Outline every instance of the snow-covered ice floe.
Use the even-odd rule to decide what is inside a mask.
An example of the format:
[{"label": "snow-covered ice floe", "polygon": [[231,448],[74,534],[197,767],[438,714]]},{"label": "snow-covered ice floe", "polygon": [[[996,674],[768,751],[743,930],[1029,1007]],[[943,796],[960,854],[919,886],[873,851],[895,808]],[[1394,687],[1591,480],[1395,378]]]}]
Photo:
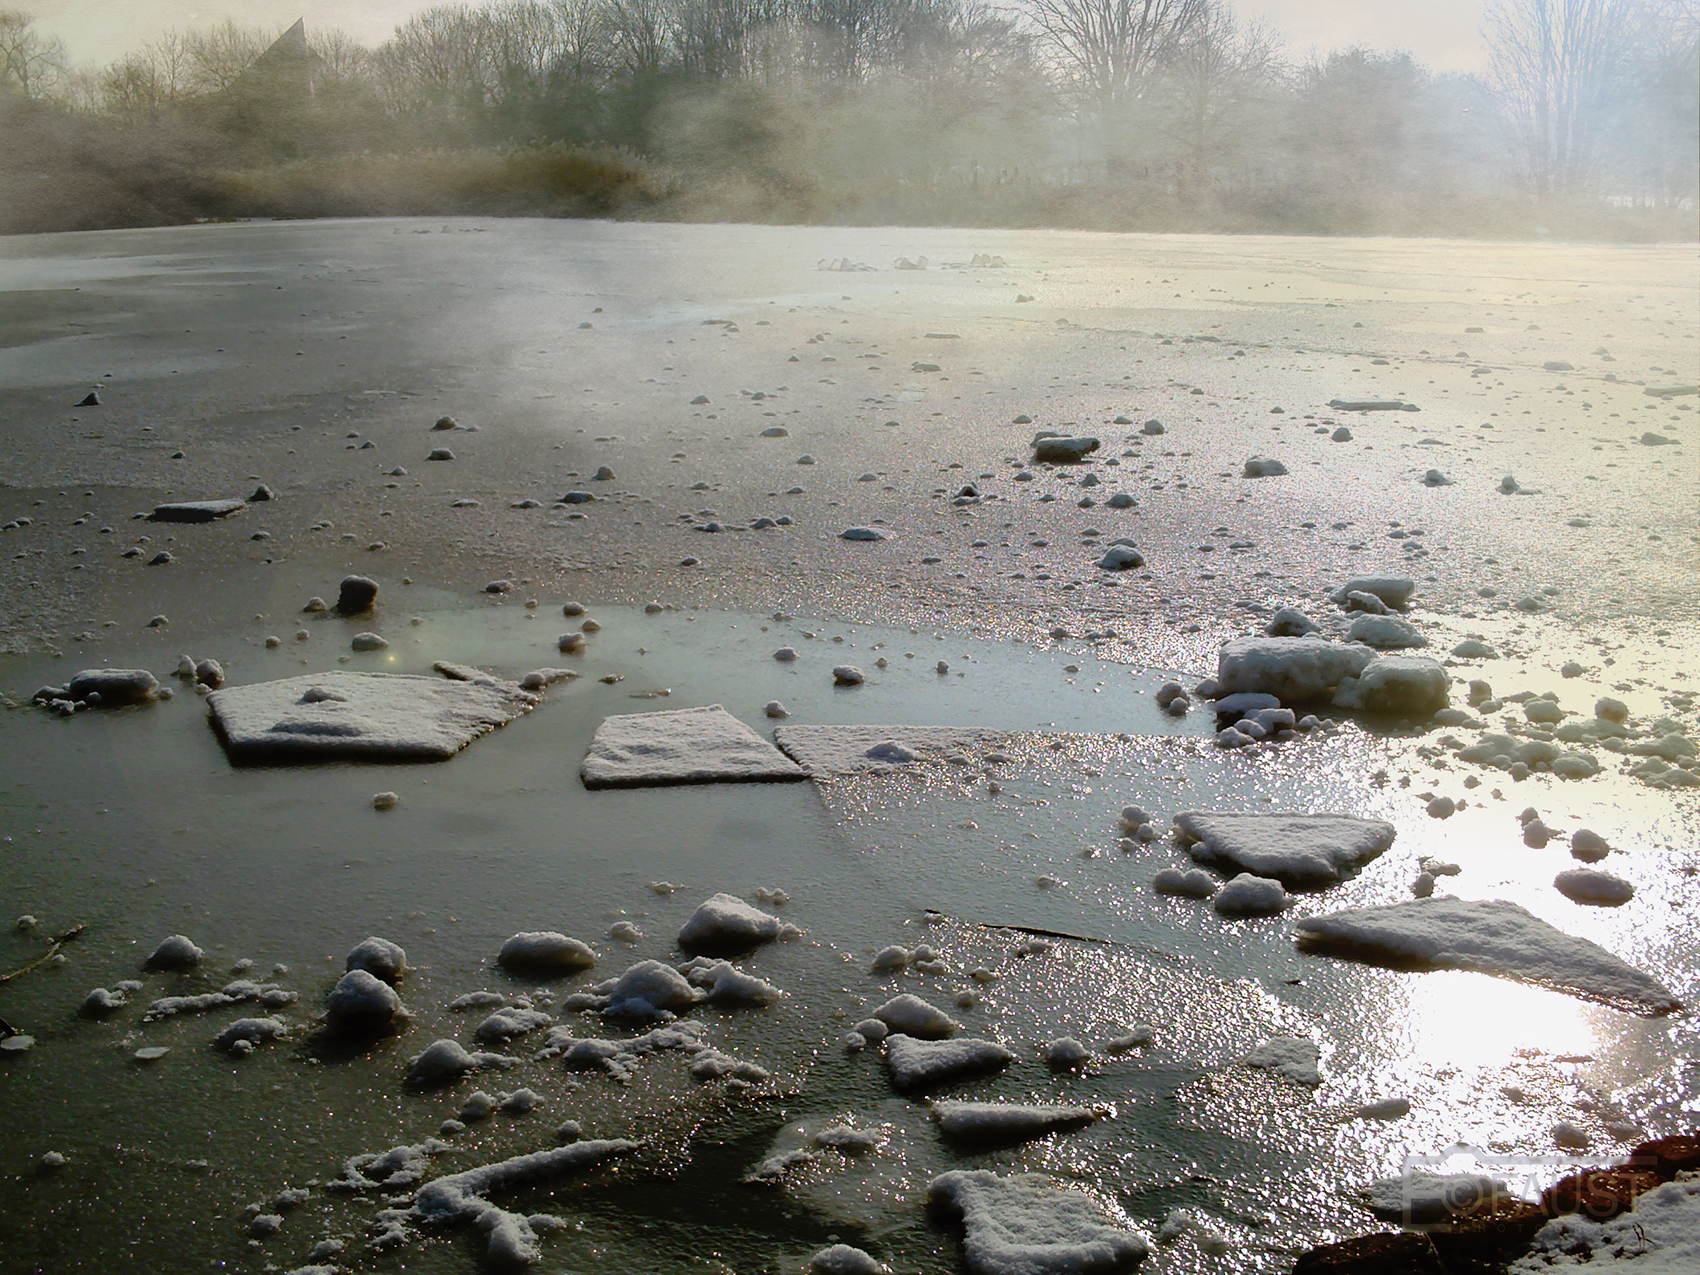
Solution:
[{"label": "snow-covered ice floe", "polygon": [[1395,828],[1386,822],[1342,814],[1281,812],[1257,813],[1190,811],[1177,814],[1173,820],[1188,842],[1189,853],[1199,862],[1273,878],[1292,888],[1317,888],[1335,884],[1348,871],[1383,853],[1394,842]]},{"label": "snow-covered ice floe", "polygon": [[1066,1132],[1085,1127],[1108,1114],[1102,1109],[1077,1106],[1037,1105],[985,1102],[939,1101],[932,1104],[932,1113],[944,1138],[953,1143],[970,1146],[1010,1145],[1035,1140],[1056,1132]]},{"label": "snow-covered ice floe", "polygon": [[1588,940],[1567,935],[1513,903],[1501,900],[1469,901],[1452,898],[1428,898],[1309,917],[1295,923],[1301,946],[1400,968],[1468,970],[1530,982],[1606,1003],[1643,1016],[1657,1016],[1681,1008],[1681,1002],[1661,983]]},{"label": "snow-covered ice floe", "polygon": [[895,772],[918,763],[938,763],[948,756],[981,753],[1006,745],[1008,733],[976,729],[902,726],[837,726],[785,725],[774,728],[777,745],[813,776]]},{"label": "snow-covered ice floe", "polygon": [[886,1038],[886,1060],[893,1084],[898,1090],[912,1090],[1003,1070],[1013,1059],[1013,1054],[1001,1044],[984,1039],[960,1038],[933,1041],[921,1040],[899,1033],[893,1033]]},{"label": "snow-covered ice floe", "polygon": [[1529,1252],[1510,1264],[1511,1275],[1542,1275],[1550,1270],[1579,1268],[1587,1272],[1620,1271],[1630,1275],[1691,1275],[1700,1269],[1700,1174],[1689,1173],[1638,1196],[1631,1210],[1600,1223],[1578,1212],[1550,1220],[1535,1236]]},{"label": "snow-covered ice floe", "polygon": [[1239,1060],[1242,1064],[1268,1070],[1300,1084],[1319,1085],[1322,1079],[1319,1067],[1320,1049],[1314,1042],[1304,1037],[1276,1036],[1264,1041]]},{"label": "snow-covered ice floe", "polygon": [[807,772],[718,704],[696,708],[606,717],[597,729],[580,772],[587,788],[720,782],[801,780]]},{"label": "snow-covered ice floe", "polygon": [[1402,1175],[1376,1180],[1363,1189],[1370,1211],[1387,1218],[1412,1223],[1440,1222],[1456,1214],[1468,1214],[1489,1208],[1511,1198],[1505,1182],[1490,1176],[1475,1174],[1434,1174],[1412,1171]]},{"label": "snow-covered ice floe", "polygon": [[1149,1252],[1148,1240],[1136,1230],[1115,1225],[1100,1204],[1083,1193],[1064,1188],[1044,1174],[999,1175],[987,1170],[947,1172],[932,1180],[927,1191],[930,1205],[960,1215],[965,1229],[964,1256],[968,1269],[976,1275],[1102,1275],[1133,1269]]},{"label": "snow-covered ice floe", "polygon": [[447,759],[477,738],[532,710],[541,699],[515,684],[450,665],[438,666],[456,674],[444,677],[337,670],[217,690],[207,697],[214,725],[232,761],[307,761],[357,758],[382,761]]}]

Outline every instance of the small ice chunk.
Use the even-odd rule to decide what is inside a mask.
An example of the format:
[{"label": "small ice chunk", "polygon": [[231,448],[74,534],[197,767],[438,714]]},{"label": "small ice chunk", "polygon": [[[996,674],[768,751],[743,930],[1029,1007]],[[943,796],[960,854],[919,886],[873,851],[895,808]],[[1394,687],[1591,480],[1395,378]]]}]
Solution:
[{"label": "small ice chunk", "polygon": [[1584,862],[1597,862],[1605,858],[1611,851],[1611,847],[1604,838],[1597,833],[1587,828],[1580,828],[1570,835],[1570,851],[1573,857]]},{"label": "small ice chunk", "polygon": [[1409,1100],[1401,1097],[1383,1100],[1373,1103],[1361,1105],[1355,1109],[1354,1115],[1360,1119],[1394,1120],[1401,1119],[1411,1112],[1411,1104]]},{"label": "small ice chunk", "polygon": [[1269,915],[1282,911],[1288,904],[1288,896],[1280,881],[1244,872],[1231,879],[1216,892],[1211,905],[1219,914],[1238,917]]},{"label": "small ice chunk", "polygon": [[112,991],[103,987],[98,987],[88,991],[78,1011],[84,1016],[92,1018],[103,1017],[128,1004],[128,995],[121,991]]},{"label": "small ice chunk", "polygon": [[732,895],[718,892],[700,905],[679,931],[677,941],[680,948],[688,952],[721,953],[729,954],[746,951],[760,944],[800,933],[796,928]]},{"label": "small ice chunk", "polygon": [[1141,1233],[1115,1224],[1101,1204],[1082,1192],[1058,1186],[1050,1177],[1040,1174],[999,1175],[988,1170],[957,1170],[936,1177],[928,1187],[928,1202],[961,1216],[965,1227],[964,1258],[971,1275],[1070,1275],[1131,1270],[1149,1253],[1149,1243]]},{"label": "small ice chunk", "polygon": [[739,970],[727,961],[698,957],[680,969],[688,981],[698,987],[706,989],[710,1003],[728,1007],[768,1007],[777,1003],[785,995],[779,988],[749,973]]},{"label": "small ice chunk", "polygon": [[625,1039],[580,1038],[573,1035],[570,1028],[558,1027],[551,1030],[545,1046],[537,1055],[538,1059],[559,1058],[567,1068],[578,1070],[600,1069],[621,1082],[629,1081],[640,1059],[653,1053],[677,1051],[695,1055],[707,1049],[702,1039],[703,1024],[695,1022],[685,1022],[674,1025],[655,1028],[639,1036]]},{"label": "small ice chunk", "polygon": [[836,1244],[815,1253],[809,1260],[808,1272],[812,1275],[890,1275],[890,1268],[863,1250],[844,1244]]},{"label": "small ice chunk", "polygon": [[364,940],[350,951],[345,961],[345,970],[362,969],[387,983],[394,984],[407,969],[405,952],[398,944],[377,936],[372,936]]},{"label": "small ice chunk", "polygon": [[903,765],[915,761],[917,755],[911,750],[895,740],[884,740],[867,749],[864,756],[873,761],[893,765]]},{"label": "small ice chunk", "polygon": [[1160,894],[1203,899],[1211,897],[1217,891],[1217,882],[1208,872],[1199,868],[1183,870],[1171,867],[1162,869],[1154,876],[1152,884],[1154,890]]},{"label": "small ice chunk", "polygon": [[1306,1037],[1276,1036],[1263,1042],[1238,1061],[1243,1064],[1268,1070],[1301,1084],[1318,1085],[1322,1082],[1318,1065],[1320,1054],[1318,1046]]},{"label": "small ice chunk", "polygon": [[1063,1037],[1047,1043],[1044,1047],[1044,1056],[1047,1066],[1054,1070],[1068,1070],[1080,1068],[1091,1060],[1090,1050],[1078,1040],[1071,1037]]},{"label": "small ice chunk", "polygon": [[344,974],[332,990],[326,1002],[326,1021],[333,1030],[352,1032],[389,1030],[398,1018],[405,1018],[406,1014],[394,989],[363,969],[354,969]]},{"label": "small ice chunk", "polygon": [[718,704],[699,708],[610,716],[599,725],[580,770],[583,783],[590,788],[714,782],[799,780],[808,773]]},{"label": "small ice chunk", "polygon": [[947,1037],[962,1026],[946,1014],[913,994],[905,993],[893,998],[875,1010],[872,1016],[885,1024],[891,1031],[922,1039],[936,1039]]},{"label": "small ice chunk", "polygon": [[203,950],[184,935],[174,934],[166,938],[159,943],[144,963],[146,969],[179,971],[189,969],[198,964],[204,954]]},{"label": "small ice chunk", "polygon": [[407,1078],[409,1084],[417,1086],[439,1085],[454,1081],[475,1070],[507,1068],[518,1065],[518,1059],[497,1053],[468,1051],[456,1041],[444,1038],[436,1041],[410,1060]]},{"label": "small ice chunk", "polygon": [[878,1043],[886,1039],[891,1030],[883,1020],[871,1018],[858,1022],[852,1030],[864,1038],[867,1043]]},{"label": "small ice chunk", "polygon": [[516,1007],[508,1007],[496,1011],[485,1018],[475,1030],[474,1034],[483,1041],[507,1044],[516,1038],[538,1028],[553,1025],[553,1017],[547,1013],[539,1010]]},{"label": "small ice chunk", "polygon": [[231,1023],[215,1038],[214,1046],[233,1054],[246,1054],[259,1045],[269,1043],[287,1035],[288,1024],[274,1016],[260,1018],[239,1018]]},{"label": "small ice chunk", "polygon": [[861,670],[852,665],[840,665],[833,668],[832,673],[835,684],[841,686],[857,686],[863,684],[865,676]]},{"label": "small ice chunk", "polygon": [[544,931],[516,933],[504,942],[497,958],[497,963],[508,969],[536,973],[569,973],[593,967],[596,963],[595,953],[583,942],[560,933]]},{"label": "small ice chunk", "polygon": [[937,1101],[931,1108],[943,1136],[953,1143],[971,1145],[1010,1145],[1039,1139],[1056,1132],[1066,1132],[1084,1127],[1105,1116],[1106,1111],[1081,1106],[1033,1105],[991,1102]]},{"label": "small ice chunk", "polygon": [[912,955],[909,950],[897,945],[890,945],[879,950],[874,956],[871,969],[875,972],[901,972],[911,963]]},{"label": "small ice chunk", "polygon": [[1189,811],[1175,815],[1175,824],[1190,843],[1187,850],[1198,861],[1228,866],[1275,879],[1296,889],[1336,883],[1347,871],[1379,855],[1392,844],[1396,832],[1390,823],[1341,814],[1282,812],[1258,813]]},{"label": "small ice chunk", "polygon": [[1554,880],[1554,886],[1563,894],[1575,902],[1596,906],[1618,906],[1629,901],[1636,894],[1634,885],[1616,876],[1593,869],[1580,868],[1559,872]]},{"label": "small ice chunk", "polygon": [[632,965],[617,978],[596,986],[593,990],[599,996],[608,998],[601,1008],[604,1016],[612,1019],[653,1020],[665,1021],[703,1001],[707,994],[695,988],[678,971],[660,962],[651,960]]},{"label": "small ice chunk", "polygon": [[886,1039],[886,1059],[893,1083],[900,1090],[916,1089],[944,1083],[961,1078],[1001,1070],[1014,1060],[1010,1051],[996,1042],[973,1038],[958,1038],[934,1041],[921,1040],[904,1034],[894,1033]]},{"label": "small ice chunk", "polygon": [[1510,1198],[1504,1182],[1491,1176],[1470,1174],[1432,1174],[1411,1170],[1404,1175],[1374,1181],[1364,1189],[1370,1209],[1381,1216],[1417,1224],[1441,1222],[1456,1214],[1469,1214],[1489,1208]]}]

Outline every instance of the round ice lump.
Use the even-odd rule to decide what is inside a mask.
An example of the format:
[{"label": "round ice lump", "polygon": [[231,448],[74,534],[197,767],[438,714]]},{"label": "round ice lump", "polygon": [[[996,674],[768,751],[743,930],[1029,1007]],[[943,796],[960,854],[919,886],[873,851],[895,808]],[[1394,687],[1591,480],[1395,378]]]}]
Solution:
[{"label": "round ice lump", "polygon": [[556,932],[523,932],[514,935],[504,942],[496,961],[505,968],[535,972],[570,972],[590,968],[596,964],[595,954],[585,943]]},{"label": "round ice lump", "polygon": [[370,936],[353,948],[346,957],[345,971],[362,970],[387,983],[392,984],[407,970],[405,952],[398,944],[377,936]]},{"label": "round ice lump", "polygon": [[717,893],[699,906],[678,933],[679,947],[690,952],[745,951],[758,945],[796,932],[794,928],[729,894]]},{"label": "round ice lump", "polygon": [[1250,916],[1269,915],[1282,911],[1288,903],[1287,893],[1281,882],[1249,873],[1241,873],[1229,881],[1216,894],[1212,904],[1216,911],[1226,916]]},{"label": "round ice lump", "polygon": [[811,1275],[889,1275],[891,1269],[861,1249],[840,1243],[819,1251],[810,1258],[808,1269]]},{"label": "round ice lump", "polygon": [[326,1021],[333,1030],[346,1031],[383,1030],[390,1028],[398,1017],[406,1017],[400,1000],[393,988],[363,969],[354,969],[344,974],[332,990],[326,1002]]},{"label": "round ice lump", "polygon": [[921,1039],[945,1038],[962,1026],[944,1013],[913,994],[904,993],[890,1000],[874,1011],[873,1017],[882,1022],[892,1031]]},{"label": "round ice lump", "polygon": [[158,944],[144,964],[147,969],[181,971],[194,967],[204,955],[203,950],[182,934],[174,934],[164,939]]}]

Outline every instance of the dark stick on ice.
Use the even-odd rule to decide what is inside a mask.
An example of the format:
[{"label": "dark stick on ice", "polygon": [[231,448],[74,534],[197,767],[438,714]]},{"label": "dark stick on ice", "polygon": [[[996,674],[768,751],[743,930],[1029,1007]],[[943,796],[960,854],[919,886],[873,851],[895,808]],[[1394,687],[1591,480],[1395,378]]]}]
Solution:
[{"label": "dark stick on ice", "polygon": [[[63,946],[77,937],[87,928],[85,924],[79,924],[53,938],[47,951],[37,959],[10,973],[0,976],[0,984],[8,982],[47,963],[60,952]],[[9,1031],[5,1034],[15,1034]]]}]

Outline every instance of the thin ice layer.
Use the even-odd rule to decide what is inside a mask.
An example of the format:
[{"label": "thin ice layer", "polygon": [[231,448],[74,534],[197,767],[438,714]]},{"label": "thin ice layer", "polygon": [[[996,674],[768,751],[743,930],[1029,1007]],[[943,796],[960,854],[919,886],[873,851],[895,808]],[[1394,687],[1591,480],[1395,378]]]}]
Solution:
[{"label": "thin ice layer", "polygon": [[1501,900],[1469,901],[1452,898],[1429,898],[1310,917],[1295,923],[1300,942],[1334,954],[1401,967],[1468,970],[1535,983],[1610,1004],[1648,1017],[1680,1009],[1682,1003],[1661,983],[1588,940],[1567,935],[1513,903]]},{"label": "thin ice layer", "polygon": [[334,670],[273,681],[220,689],[207,697],[214,725],[232,761],[300,761],[358,759],[379,761],[447,759],[482,735],[532,710],[540,697],[490,677],[472,681],[403,674]]},{"label": "thin ice layer", "polygon": [[719,782],[800,780],[807,773],[718,704],[690,709],[610,716],[599,725],[581,767],[581,777],[587,788]]},{"label": "thin ice layer", "polygon": [[988,1170],[948,1172],[934,1179],[927,1190],[930,1203],[961,1215],[965,1228],[964,1255],[968,1269],[976,1275],[1097,1275],[1132,1270],[1150,1250],[1143,1234],[1114,1225],[1101,1206],[1085,1194],[1059,1186],[1043,1174],[998,1175]]},{"label": "thin ice layer", "polygon": [[1392,824],[1343,814],[1282,812],[1250,813],[1192,811],[1176,814],[1174,822],[1191,842],[1188,848],[1194,860],[1278,880],[1290,888],[1317,888],[1337,883],[1343,874],[1385,851],[1396,837]]},{"label": "thin ice layer", "polygon": [[810,774],[819,776],[893,772],[919,763],[936,762],[954,754],[981,754],[1004,745],[1009,739],[1006,733],[975,729],[903,726],[843,726],[785,725],[775,728],[775,742]]}]

